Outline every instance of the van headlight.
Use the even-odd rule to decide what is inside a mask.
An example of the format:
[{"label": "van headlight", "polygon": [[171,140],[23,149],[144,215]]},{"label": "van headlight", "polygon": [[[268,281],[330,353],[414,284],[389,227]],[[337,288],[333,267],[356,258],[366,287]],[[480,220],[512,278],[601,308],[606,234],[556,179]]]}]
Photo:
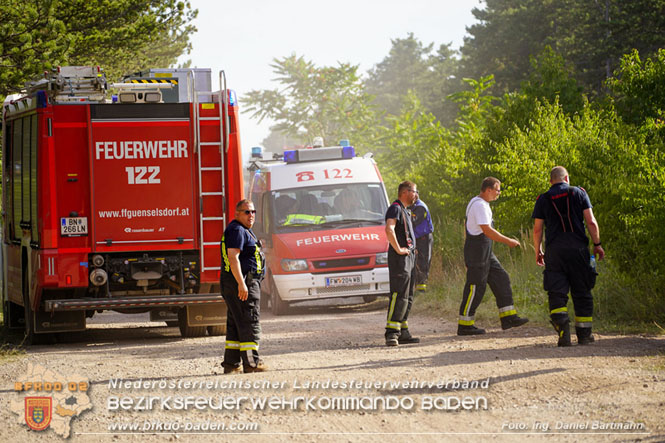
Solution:
[{"label": "van headlight", "polygon": [[300,259],[281,259],[281,266],[284,271],[303,271],[308,269],[306,260]]},{"label": "van headlight", "polygon": [[387,264],[388,262],[388,253],[386,252],[382,252],[384,253],[377,253],[376,256],[376,264],[379,265]]}]

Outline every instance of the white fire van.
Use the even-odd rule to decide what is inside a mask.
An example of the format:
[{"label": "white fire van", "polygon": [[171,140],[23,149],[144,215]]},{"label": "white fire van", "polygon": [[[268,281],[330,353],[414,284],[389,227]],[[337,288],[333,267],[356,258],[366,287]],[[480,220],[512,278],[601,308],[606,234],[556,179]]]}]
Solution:
[{"label": "white fire van", "polygon": [[387,262],[388,243],[385,235],[384,216],[389,202],[379,170],[371,156],[357,157],[352,146],[335,146],[285,151],[283,161],[261,163],[256,161],[249,194],[257,210],[257,217],[253,230],[262,242],[267,258],[267,273],[262,288],[264,297],[269,295],[273,314],[285,314],[290,303],[321,299],[362,296],[367,303],[382,295],[389,295],[389,280]]}]

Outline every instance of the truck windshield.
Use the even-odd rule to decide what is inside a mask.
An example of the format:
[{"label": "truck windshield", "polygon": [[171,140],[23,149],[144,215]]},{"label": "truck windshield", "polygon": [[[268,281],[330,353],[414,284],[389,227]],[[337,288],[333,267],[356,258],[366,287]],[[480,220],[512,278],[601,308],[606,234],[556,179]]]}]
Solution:
[{"label": "truck windshield", "polygon": [[288,232],[307,231],[332,228],[349,225],[370,225],[383,224],[388,202],[383,188],[380,183],[356,183],[354,184],[321,186],[304,188],[298,188],[275,191],[271,192],[273,218],[277,232]]}]

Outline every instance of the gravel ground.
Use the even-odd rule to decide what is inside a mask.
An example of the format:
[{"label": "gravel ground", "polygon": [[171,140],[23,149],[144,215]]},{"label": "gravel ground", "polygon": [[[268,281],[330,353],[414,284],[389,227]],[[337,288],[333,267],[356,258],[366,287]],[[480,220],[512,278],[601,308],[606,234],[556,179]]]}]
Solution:
[{"label": "gravel ground", "polygon": [[[267,373],[223,375],[219,365],[225,337],[181,339],[177,330],[147,322],[147,314],[134,316],[106,313],[90,321],[88,330],[71,343],[31,347],[25,355],[0,363],[0,418],[3,424],[3,441],[25,442],[62,440],[52,429],[40,432],[29,431],[23,418],[10,410],[10,402],[21,400],[13,385],[30,367],[39,365],[64,376],[81,375],[90,381],[89,397],[94,407],[71,420],[71,441],[319,441],[378,441],[385,439],[411,441],[665,441],[665,337],[657,336],[596,335],[597,343],[587,347],[556,348],[554,333],[548,328],[527,326],[507,331],[491,329],[481,337],[456,337],[456,320],[414,315],[409,322],[413,334],[422,338],[420,344],[387,348],[382,341],[386,302],[379,300],[371,304],[353,304],[335,307],[315,306],[296,308],[290,316],[263,315],[262,356],[271,369]],[[221,396],[229,402],[220,409],[207,406],[176,410],[175,397],[201,397],[220,407]],[[120,397],[135,404],[142,397],[154,398],[152,410],[113,410]],[[111,386],[118,381],[156,383],[146,388]],[[115,425],[138,426],[138,431],[111,429]],[[208,426],[223,423],[227,430],[210,432]],[[184,384],[210,382],[212,386],[186,388]],[[224,384],[232,381],[246,384],[234,388]],[[266,400],[264,410],[251,402]],[[181,426],[175,433],[167,427]]]}]

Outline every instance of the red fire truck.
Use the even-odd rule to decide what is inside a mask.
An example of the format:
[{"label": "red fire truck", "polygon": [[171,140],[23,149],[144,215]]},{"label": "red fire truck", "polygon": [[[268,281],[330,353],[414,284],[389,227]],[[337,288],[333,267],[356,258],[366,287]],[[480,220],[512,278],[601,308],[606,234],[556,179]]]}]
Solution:
[{"label": "red fire truck", "polygon": [[121,82],[110,85],[115,94],[110,97],[103,70],[92,67],[62,67],[27,85],[25,94],[9,96],[2,107],[3,303],[5,324],[12,328],[24,328],[28,342],[40,341],[59,332],[85,330],[87,318],[106,310],[128,313],[150,312],[151,320],[179,326],[182,336],[225,335],[226,308],[219,293],[220,239],[235,204],[244,197],[237,106],[234,93],[226,88],[225,74],[220,71],[220,91],[212,92],[210,69],[153,69],[125,77]]}]

